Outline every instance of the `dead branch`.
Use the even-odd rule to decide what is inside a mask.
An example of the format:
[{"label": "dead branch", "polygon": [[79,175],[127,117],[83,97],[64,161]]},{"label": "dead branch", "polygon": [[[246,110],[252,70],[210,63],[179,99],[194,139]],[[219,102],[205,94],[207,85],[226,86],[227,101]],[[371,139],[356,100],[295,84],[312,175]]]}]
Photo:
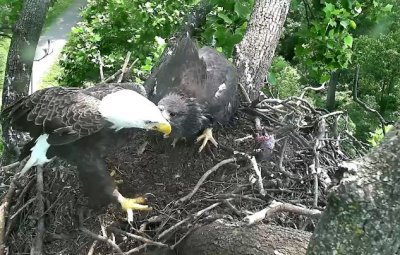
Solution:
[{"label": "dead branch", "polygon": [[[115,80],[119,75],[123,74],[122,71],[122,69],[119,69],[119,70],[109,77],[99,84],[109,83]],[[139,59],[135,59],[129,67],[128,70],[127,68],[124,74],[132,70],[132,69],[138,60]]]},{"label": "dead branch", "polygon": [[128,65],[130,59],[131,53],[129,50],[125,58],[125,59],[121,72],[121,74],[118,79],[117,83],[121,83],[126,71],[126,69]]},{"label": "dead branch", "polygon": [[95,248],[98,242],[98,240],[94,240],[96,241],[93,241],[92,245],[91,245],[87,254],[88,255],[93,255]]},{"label": "dead branch", "polygon": [[302,98],[303,99],[305,95],[308,91],[321,91],[326,90],[325,83],[324,83],[319,87],[311,87],[311,86],[304,88],[302,94],[301,93],[300,98]]},{"label": "dead branch", "polygon": [[39,61],[43,59],[53,53],[54,51],[55,50],[51,49],[51,42],[49,39],[47,42],[47,48],[41,50],[45,51],[44,52],[44,55],[38,59],[34,59],[34,61]]},{"label": "dead branch", "polygon": [[226,159],[220,162],[206,172],[200,179],[197,183],[193,190],[187,195],[178,200],[178,202],[182,203],[187,201],[191,199],[193,195],[197,192],[200,187],[208,177],[210,175],[216,171],[222,166],[229,163],[236,162],[236,158],[228,158],[230,159]]},{"label": "dead branch", "polygon": [[92,232],[86,228],[81,226],[80,228],[79,228],[81,232],[90,237],[98,241],[104,242],[110,246],[115,250],[119,253],[118,254],[126,255],[127,254],[123,252],[117,244],[110,239],[96,234]]},{"label": "dead branch", "polygon": [[262,175],[256,160],[255,156],[251,156],[245,153],[236,151],[233,153],[236,154],[244,156],[248,159],[249,159],[254,170],[257,176],[257,182],[259,189],[260,194],[264,196],[266,195],[266,193],[263,186]]},{"label": "dead branch", "polygon": [[16,182],[16,175],[17,177],[27,159],[20,162],[20,163],[18,168],[12,180],[9,188],[6,194],[1,202],[0,209],[0,255],[4,255],[5,249],[5,243],[6,235],[5,237],[6,227],[6,219],[8,215],[11,202],[17,187]]},{"label": "dead branch", "polygon": [[1,168],[2,172],[9,171],[19,166],[20,162],[18,161],[19,162],[15,162],[9,165],[5,166],[4,166]]},{"label": "dead branch", "polygon": [[383,134],[385,135],[385,126],[389,124],[391,124],[391,122],[386,121],[380,113],[376,110],[368,106],[365,102],[361,101],[358,97],[358,87],[359,73],[360,67],[361,66],[357,65],[355,77],[353,85],[352,96],[353,94],[353,100],[357,103],[363,108],[367,111],[373,113],[379,120],[381,124]]},{"label": "dead branch", "polygon": [[12,182],[4,198],[0,207],[0,255],[4,255],[5,244],[4,239],[5,241],[5,231],[6,219],[10,205],[12,197],[13,197],[16,187],[15,183],[13,182]]},{"label": "dead branch", "polygon": [[32,203],[36,201],[37,199],[37,197],[33,197],[30,199],[21,207],[10,217],[9,216],[9,220],[13,220],[16,216],[28,206]]},{"label": "dead branch", "polygon": [[104,67],[104,63],[102,59],[100,51],[98,51],[98,55],[99,65],[100,76],[101,82],[104,82],[104,73],[103,69]]},{"label": "dead branch", "polygon": [[138,241],[144,242],[145,244],[149,245],[156,246],[164,248],[168,248],[170,247],[166,244],[160,242],[154,241],[144,237],[130,233],[114,227],[110,226],[108,229],[116,233],[129,237]]},{"label": "dead branch", "polygon": [[44,200],[43,193],[44,195],[43,173],[43,169],[40,165],[36,167],[37,171],[37,196],[36,194],[37,200],[37,215],[39,216],[37,226],[37,233],[31,250],[31,254],[38,255],[44,254],[43,253],[43,239],[45,231],[45,227],[44,218],[40,216],[42,216],[44,212]]},{"label": "dead branch", "polygon": [[133,254],[139,252],[144,249],[148,246],[148,244],[145,244],[141,245],[130,250],[126,252],[126,255]]},{"label": "dead branch", "polygon": [[200,211],[199,211],[196,213],[191,215],[183,220],[180,221],[174,225],[164,231],[158,236],[158,240],[160,240],[164,239],[176,230],[182,225],[188,222],[192,219],[192,220],[196,220],[197,219],[206,212],[211,210],[216,207],[220,205],[223,202],[217,202]]},{"label": "dead branch", "polygon": [[280,149],[279,156],[279,161],[278,168],[279,172],[280,172],[285,176],[292,179],[299,179],[299,178],[295,176],[291,173],[285,170],[284,166],[283,165],[283,161],[285,157],[285,152],[287,144],[287,138],[284,138],[283,143]]},{"label": "dead branch", "polygon": [[263,220],[270,217],[274,214],[278,212],[290,212],[315,218],[319,218],[322,214],[322,212],[316,209],[309,209],[301,207],[287,203],[283,203],[274,201],[272,201],[272,203],[266,208],[251,215],[247,216],[243,219],[246,222],[250,225]]}]

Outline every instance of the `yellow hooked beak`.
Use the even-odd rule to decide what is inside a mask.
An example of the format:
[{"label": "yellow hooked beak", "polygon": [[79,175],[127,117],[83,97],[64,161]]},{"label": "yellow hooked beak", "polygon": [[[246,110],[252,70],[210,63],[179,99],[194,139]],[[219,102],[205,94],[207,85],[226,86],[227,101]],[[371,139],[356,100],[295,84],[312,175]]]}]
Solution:
[{"label": "yellow hooked beak", "polygon": [[154,125],[152,129],[162,133],[166,135],[169,135],[171,132],[171,125],[169,123],[163,122],[162,123],[158,123],[155,125]]}]

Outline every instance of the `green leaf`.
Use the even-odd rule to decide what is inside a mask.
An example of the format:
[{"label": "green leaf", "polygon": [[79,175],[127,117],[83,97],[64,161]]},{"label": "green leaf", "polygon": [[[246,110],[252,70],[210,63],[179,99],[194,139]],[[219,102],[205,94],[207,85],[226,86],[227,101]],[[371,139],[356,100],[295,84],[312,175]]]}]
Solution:
[{"label": "green leaf", "polygon": [[276,74],[271,72],[269,72],[268,75],[267,79],[270,84],[274,86],[276,85],[277,81]]},{"label": "green leaf", "polygon": [[332,12],[335,8],[335,6],[333,4],[329,3],[325,3],[325,8],[324,6],[323,11],[327,14],[333,13]]},{"label": "green leaf", "polygon": [[319,81],[321,84],[329,81],[330,79],[330,75],[329,75],[325,73],[323,74],[322,74]]},{"label": "green leaf", "polygon": [[218,17],[219,17],[224,20],[224,22],[228,24],[232,24],[233,21],[225,14],[220,12],[218,13]]},{"label": "green leaf", "polygon": [[344,39],[344,43],[348,48],[352,48],[353,42],[353,37],[351,35],[347,35]]},{"label": "green leaf", "polygon": [[384,6],[382,10],[385,12],[391,12],[393,7],[393,5],[389,4],[388,3],[385,7]]},{"label": "green leaf", "polygon": [[235,3],[234,10],[235,12],[239,17],[248,19],[250,14],[251,9],[250,8],[248,5],[246,5],[244,1],[236,1]]},{"label": "green leaf", "polygon": [[343,21],[340,21],[340,25],[344,28],[347,29],[348,25],[349,25],[349,21],[345,20],[341,20]]}]

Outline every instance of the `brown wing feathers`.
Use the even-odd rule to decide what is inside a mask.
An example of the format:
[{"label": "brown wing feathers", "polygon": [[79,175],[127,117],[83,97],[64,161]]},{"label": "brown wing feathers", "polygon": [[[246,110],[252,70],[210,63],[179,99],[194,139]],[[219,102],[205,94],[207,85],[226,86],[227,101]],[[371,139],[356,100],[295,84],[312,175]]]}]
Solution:
[{"label": "brown wing feathers", "polygon": [[28,132],[35,138],[44,132],[49,134],[48,143],[55,145],[66,144],[75,141],[80,138],[97,132],[103,128],[104,121],[97,109],[99,100],[76,89],[56,87],[39,91],[31,95],[20,100],[12,106],[4,110],[1,117],[9,119],[12,127],[18,130]]}]

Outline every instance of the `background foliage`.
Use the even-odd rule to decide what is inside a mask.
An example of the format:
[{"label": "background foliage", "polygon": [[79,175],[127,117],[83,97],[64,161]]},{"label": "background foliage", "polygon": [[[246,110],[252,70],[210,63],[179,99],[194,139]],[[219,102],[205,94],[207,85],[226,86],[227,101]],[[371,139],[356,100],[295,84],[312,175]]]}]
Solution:
[{"label": "background foliage", "polygon": [[[372,108],[376,109],[388,120],[397,120],[399,115],[400,81],[400,70],[398,66],[400,38],[400,3],[395,0],[368,0],[364,1],[348,0],[335,1],[331,0],[293,0],[291,6],[279,47],[269,72],[265,74],[266,82],[263,91],[271,96],[285,98],[300,94],[305,86],[319,86],[329,81],[333,72],[339,72],[339,82],[336,89],[336,110],[346,111],[352,124],[349,128],[360,139],[371,142],[371,133],[378,134],[380,124],[376,117],[362,108],[352,100],[351,94],[357,65],[360,69],[358,88],[358,97]],[[131,58],[137,60],[131,75],[139,83],[147,77],[162,52],[169,37],[178,28],[189,11],[200,0],[156,0],[152,1],[138,0],[89,0],[87,8],[82,11],[83,21],[71,31],[69,42],[64,49],[60,65],[47,82],[51,84],[53,79],[58,79],[63,86],[81,86],[99,81],[99,56],[101,55],[106,75],[114,73],[122,64],[127,51],[132,51]],[[210,0],[214,7],[208,16],[205,25],[194,34],[200,45],[209,45],[224,53],[231,60],[234,56],[234,45],[242,40],[255,0]],[[3,24],[14,24],[21,5],[21,0],[1,1],[0,18]],[[326,92],[309,93],[309,98],[315,105],[324,108],[326,101]],[[7,40],[3,38],[0,42],[0,76],[7,48]]]}]

